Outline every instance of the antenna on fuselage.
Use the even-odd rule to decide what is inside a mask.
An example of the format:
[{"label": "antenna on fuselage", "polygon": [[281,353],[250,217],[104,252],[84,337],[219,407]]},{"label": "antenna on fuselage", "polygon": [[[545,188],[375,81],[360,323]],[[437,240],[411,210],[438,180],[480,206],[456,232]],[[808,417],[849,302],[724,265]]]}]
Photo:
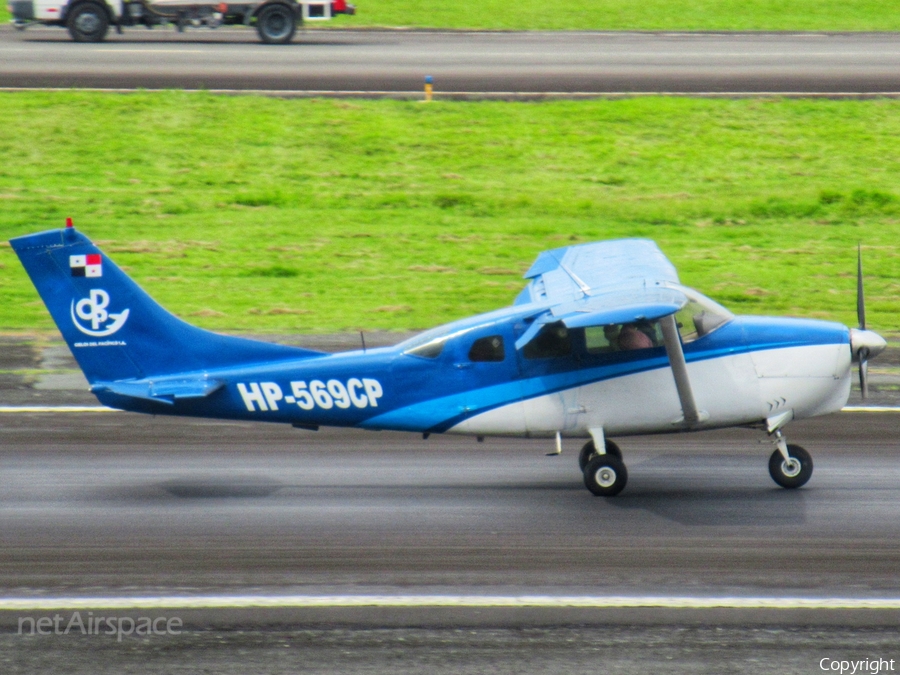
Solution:
[{"label": "antenna on fuselage", "polygon": [[360,331],[360,336],[362,345],[362,349],[365,354],[366,351],[366,345],[363,331]]}]

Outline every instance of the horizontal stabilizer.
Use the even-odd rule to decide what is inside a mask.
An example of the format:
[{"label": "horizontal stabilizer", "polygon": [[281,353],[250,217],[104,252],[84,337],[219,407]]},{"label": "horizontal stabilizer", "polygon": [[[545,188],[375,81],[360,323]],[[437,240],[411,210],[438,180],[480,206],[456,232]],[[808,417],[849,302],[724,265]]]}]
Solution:
[{"label": "horizontal stabilizer", "polygon": [[224,382],[202,376],[187,378],[173,378],[146,380],[107,382],[98,382],[91,387],[91,391],[95,393],[106,391],[122,396],[154,401],[171,405],[177,399],[201,398],[206,397],[225,386]]}]

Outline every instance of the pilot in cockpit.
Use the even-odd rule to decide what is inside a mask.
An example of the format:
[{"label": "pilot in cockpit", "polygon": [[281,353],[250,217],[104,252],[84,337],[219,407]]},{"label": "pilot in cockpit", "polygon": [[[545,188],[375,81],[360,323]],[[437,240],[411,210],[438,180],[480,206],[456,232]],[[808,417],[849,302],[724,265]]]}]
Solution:
[{"label": "pilot in cockpit", "polygon": [[617,342],[619,350],[625,351],[651,348],[654,346],[650,337],[645,333],[639,330],[635,324],[630,323],[623,325],[619,333]]}]

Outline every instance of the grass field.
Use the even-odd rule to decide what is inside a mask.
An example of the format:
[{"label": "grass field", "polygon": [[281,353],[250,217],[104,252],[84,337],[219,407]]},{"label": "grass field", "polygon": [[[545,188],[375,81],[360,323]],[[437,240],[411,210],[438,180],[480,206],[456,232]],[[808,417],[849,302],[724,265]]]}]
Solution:
[{"label": "grass field", "polygon": [[358,0],[358,16],[341,18],[341,25],[363,25],[499,29],[660,30],[897,30],[900,26],[900,16],[876,0],[670,0],[645,0],[641,2],[622,0],[570,0],[560,3],[532,0],[485,0],[475,3],[452,0],[439,3],[423,3],[416,0]]},{"label": "grass field", "polygon": [[[569,0],[563,3],[549,3],[543,0],[484,0],[474,3],[457,0],[429,3],[418,0],[355,0],[359,13],[353,17],[338,17],[320,27],[357,27],[372,26],[493,29],[666,30],[840,30],[859,31],[900,29],[900,12],[882,0],[645,0],[641,2],[622,0]],[[9,21],[4,1],[0,6],[0,20]]]},{"label": "grass field", "polygon": [[[900,329],[900,101],[865,101],[644,99],[541,103],[284,100],[175,93],[107,95],[81,93],[0,95],[0,238],[61,226],[68,215],[167,307],[199,325],[228,331],[325,332],[357,329],[414,329],[509,304],[522,286],[521,274],[542,249],[609,237],[642,236],[655,239],[679,269],[682,279],[739,312],[805,315],[854,323],[856,243],[863,242],[870,325],[883,331]],[[53,325],[9,247],[0,247],[0,330],[49,330]]]}]

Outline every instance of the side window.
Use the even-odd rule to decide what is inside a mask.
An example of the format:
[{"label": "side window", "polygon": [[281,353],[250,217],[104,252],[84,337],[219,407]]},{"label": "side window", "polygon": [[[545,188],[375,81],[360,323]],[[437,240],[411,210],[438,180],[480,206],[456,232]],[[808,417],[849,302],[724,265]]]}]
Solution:
[{"label": "side window", "polygon": [[533,359],[559,357],[568,356],[571,352],[571,338],[568,330],[563,323],[559,322],[554,324],[549,324],[543,327],[534,339],[529,342],[523,349],[523,356],[527,359]]},{"label": "side window", "polygon": [[644,320],[633,323],[586,327],[585,332],[585,340],[588,353],[593,354],[636,350],[653,348],[664,344],[659,323]]},{"label": "side window", "polygon": [[504,360],[505,356],[503,337],[498,335],[481,338],[475,341],[472,345],[468,354],[468,358],[472,361],[477,362],[500,362]]},{"label": "side window", "polygon": [[618,351],[617,339],[621,326],[615,324],[602,326],[592,326],[584,328],[586,349],[588,353],[592,354],[603,353]]},{"label": "side window", "polygon": [[448,338],[447,336],[443,336],[430,341],[407,350],[403,353],[431,359],[437,358],[442,352],[445,344]]}]

